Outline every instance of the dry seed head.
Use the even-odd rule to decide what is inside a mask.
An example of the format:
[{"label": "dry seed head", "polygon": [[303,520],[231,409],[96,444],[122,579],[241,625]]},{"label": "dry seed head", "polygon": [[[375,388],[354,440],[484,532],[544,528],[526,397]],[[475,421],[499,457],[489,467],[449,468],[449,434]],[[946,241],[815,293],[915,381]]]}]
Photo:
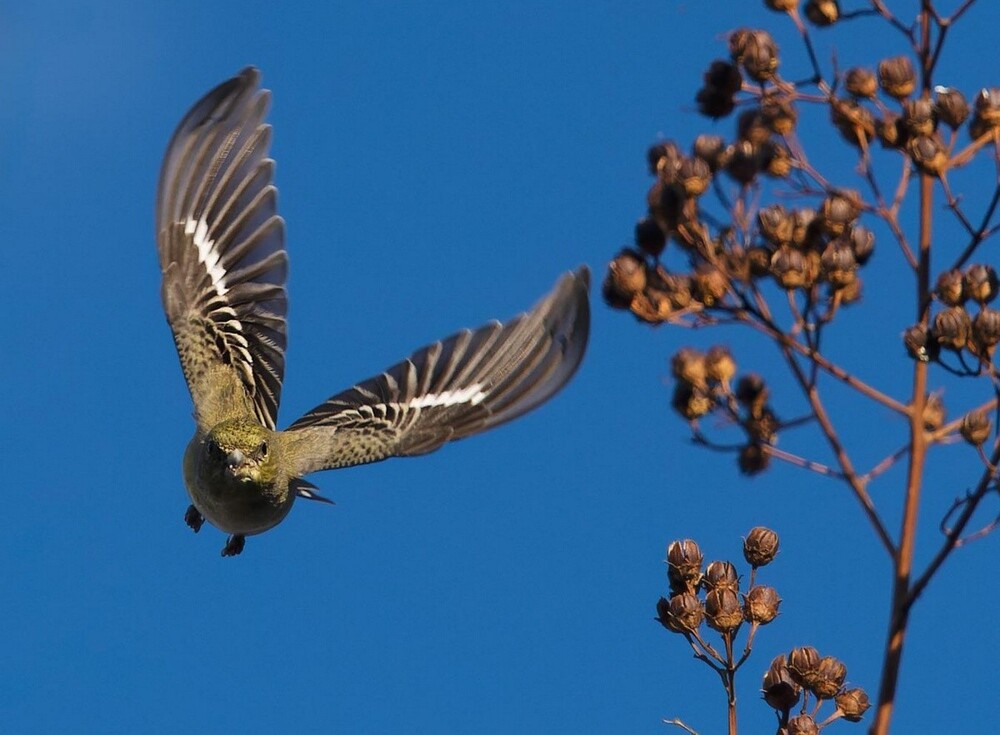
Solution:
[{"label": "dry seed head", "polygon": [[916,83],[916,75],[912,64],[909,58],[904,55],[881,60],[878,66],[879,84],[886,94],[899,100],[906,98],[914,91]]},{"label": "dry seed head", "polygon": [[854,67],[847,71],[845,79],[845,86],[849,94],[855,97],[862,98],[874,98],[877,92],[878,84],[875,73],[870,69],[862,67]]},{"label": "dry seed head", "polygon": [[869,698],[866,692],[861,688],[854,688],[843,691],[835,697],[835,704],[846,720],[850,722],[859,722],[870,706]]},{"label": "dry seed head", "polygon": [[812,267],[807,253],[786,245],[776,249],[771,258],[770,269],[773,276],[780,286],[787,290],[791,290],[809,287],[815,282],[818,269]]},{"label": "dry seed head", "polygon": [[992,422],[985,410],[976,410],[966,414],[963,418],[960,430],[962,437],[970,444],[974,446],[980,446],[989,438],[992,428]]},{"label": "dry seed head", "polygon": [[715,266],[707,262],[699,264],[692,278],[693,294],[697,300],[709,308],[721,301],[728,292],[729,280],[725,273]]},{"label": "dry seed head", "polygon": [[769,95],[763,99],[760,112],[765,123],[772,132],[778,135],[787,135],[794,130],[797,122],[798,113],[792,99],[783,95]]},{"label": "dry seed head", "polygon": [[737,592],[727,588],[716,588],[707,593],[705,599],[705,618],[709,626],[721,633],[733,632],[743,623],[743,612]]},{"label": "dry seed head", "polygon": [[739,592],[739,576],[733,564],[727,561],[713,561],[706,567],[703,579],[703,585],[707,590],[726,589],[736,592]]},{"label": "dry seed head", "polygon": [[752,182],[761,169],[761,160],[758,149],[751,143],[745,140],[739,140],[726,149],[726,173],[738,183],[745,184]]},{"label": "dry seed head", "polygon": [[911,358],[926,363],[938,358],[939,346],[925,326],[921,324],[915,324],[907,329],[904,333],[903,338],[905,348]]},{"label": "dry seed head", "polygon": [[957,269],[952,269],[941,273],[938,278],[935,288],[935,294],[942,303],[948,306],[959,306],[965,302],[967,297],[965,290],[965,280],[961,271]]},{"label": "dry seed head", "polygon": [[668,567],[668,577],[673,588],[676,584],[677,590],[694,592],[700,583],[702,575],[701,568],[703,561],[703,555],[697,543],[690,539],[672,541],[667,547],[666,560]]},{"label": "dry seed head", "polygon": [[762,112],[759,108],[748,108],[740,114],[737,121],[737,138],[748,141],[755,146],[759,146],[770,139],[772,133],[766,121]]},{"label": "dry seed head", "polygon": [[796,8],[798,0],[764,0],[766,7],[772,10],[786,12],[790,12]]},{"label": "dry seed head", "polygon": [[753,407],[745,423],[745,427],[748,437],[752,442],[773,445],[777,443],[777,433],[780,423],[769,407],[765,405],[759,408]]},{"label": "dry seed head", "polygon": [[847,306],[858,302],[862,299],[863,291],[863,283],[861,278],[855,275],[852,282],[838,289],[831,289],[828,295],[832,299],[835,293],[839,297],[841,306]]},{"label": "dry seed head", "polygon": [[792,243],[799,248],[804,248],[813,241],[817,225],[817,211],[809,207],[803,207],[792,212],[793,226]]},{"label": "dry seed head", "polygon": [[891,111],[885,110],[883,113],[883,117],[875,122],[875,131],[883,147],[889,149],[898,149],[904,147],[908,139],[908,134],[904,124],[902,118]]},{"label": "dry seed head", "polygon": [[757,217],[760,233],[767,241],[776,246],[784,245],[791,242],[794,230],[794,222],[792,217],[781,204],[775,204],[763,208],[759,211]]},{"label": "dry seed head", "polygon": [[735,107],[735,100],[733,95],[720,92],[717,89],[708,87],[703,87],[697,91],[695,99],[699,113],[709,118],[716,119],[724,117],[730,114]]},{"label": "dry seed head", "polygon": [[671,597],[669,601],[661,597],[657,605],[657,618],[663,626],[672,632],[683,633],[696,631],[703,621],[704,615],[704,607],[696,594],[689,592],[683,592]]},{"label": "dry seed head", "polygon": [[778,711],[787,713],[797,704],[800,698],[801,688],[791,677],[788,672],[785,657],[782,653],[774,658],[763,678],[762,691],[764,699],[769,706]]},{"label": "dry seed head", "polygon": [[934,90],[935,94],[934,108],[939,120],[947,125],[953,130],[958,129],[968,118],[971,109],[965,97],[960,90],[941,86],[937,86]]},{"label": "dry seed head", "polygon": [[759,152],[763,166],[764,173],[773,178],[786,178],[794,168],[794,162],[790,150],[782,143],[771,140],[760,147]]},{"label": "dry seed head", "polygon": [[770,34],[766,31],[762,30],[738,29],[730,35],[729,43],[730,53],[733,60],[742,66],[748,75],[757,82],[764,82],[773,78],[779,64],[778,48]]},{"label": "dry seed head", "polygon": [[986,129],[992,129],[1000,126],[1000,88],[996,87],[982,89],[977,96],[975,102],[975,116]]},{"label": "dry seed head", "polygon": [[671,372],[676,379],[693,385],[702,387],[706,385],[706,366],[705,355],[694,348],[685,347],[678,350],[671,358]]},{"label": "dry seed head", "polygon": [[738,468],[742,474],[749,476],[753,476],[761,473],[769,467],[770,461],[770,456],[761,444],[755,443],[751,443],[744,446],[740,451],[738,458]]},{"label": "dry seed head", "polygon": [[932,393],[927,396],[922,416],[924,427],[927,431],[935,431],[941,428],[944,423],[946,416],[946,411],[943,400],[939,393]]},{"label": "dry seed head", "polygon": [[808,20],[815,25],[819,27],[824,27],[829,26],[837,22],[840,17],[840,9],[837,0],[808,0],[804,8],[804,12]]},{"label": "dry seed head", "polygon": [[689,421],[693,421],[711,412],[715,405],[713,400],[704,388],[696,386],[686,382],[680,381],[675,384],[671,402],[671,407],[684,418]]},{"label": "dry seed head", "polygon": [[990,302],[997,296],[999,280],[996,272],[992,266],[984,264],[978,264],[969,266],[963,278],[965,289],[965,293],[968,297],[982,305]]},{"label": "dry seed head", "polygon": [[862,226],[856,225],[851,228],[850,237],[850,244],[856,260],[857,264],[861,266],[865,265],[872,255],[874,251],[874,233],[869,229]]},{"label": "dry seed head", "polygon": [[931,175],[937,175],[945,171],[949,160],[946,146],[939,136],[935,133],[930,135],[921,135],[908,139],[906,146],[907,153],[920,170]]},{"label": "dry seed head", "polygon": [[860,146],[862,139],[866,142],[871,141],[876,134],[877,128],[876,122],[871,112],[852,98],[832,99],[830,106],[830,120],[837,128],[843,139],[852,145]]},{"label": "dry seed head", "polygon": [[781,600],[774,588],[768,586],[758,585],[750,589],[744,599],[744,616],[746,621],[763,625],[770,623],[778,614]]},{"label": "dry seed head", "polygon": [[980,309],[972,323],[972,340],[978,355],[987,359],[991,359],[996,346],[1000,341],[1000,311],[983,305]]},{"label": "dry seed head", "polygon": [[851,284],[856,280],[856,273],[857,263],[853,251],[849,242],[842,238],[836,238],[828,244],[821,257],[822,275],[835,288],[842,288]]},{"label": "dry seed head", "polygon": [[706,191],[712,179],[712,173],[708,163],[700,158],[686,158],[682,163],[677,174],[679,182],[688,197],[698,197]]},{"label": "dry seed head", "polygon": [[971,333],[971,319],[965,309],[961,306],[953,306],[938,313],[934,318],[931,333],[936,342],[943,348],[959,351],[965,348]]},{"label": "dry seed head", "polygon": [[857,219],[860,213],[862,200],[858,192],[846,189],[828,195],[823,201],[820,211],[821,223],[825,231],[834,236],[838,236]]},{"label": "dry seed head", "polygon": [[666,234],[654,218],[646,217],[638,221],[635,227],[634,233],[635,243],[641,250],[655,258],[659,257],[666,245]]},{"label": "dry seed head", "polygon": [[630,249],[623,249],[609,264],[608,272],[603,289],[605,300],[614,308],[626,308],[637,293],[641,292],[646,287],[646,265],[640,254]]},{"label": "dry seed head", "polygon": [[817,649],[811,646],[803,646],[794,649],[788,654],[787,669],[792,679],[805,688],[811,688],[818,674],[818,668],[821,658]]},{"label": "dry seed head", "polygon": [[726,385],[735,375],[737,368],[735,361],[728,347],[721,345],[715,345],[709,349],[705,356],[705,368],[707,376],[710,380]]},{"label": "dry seed head", "polygon": [[692,152],[694,156],[703,160],[707,163],[711,172],[713,173],[720,169],[724,164],[724,154],[726,146],[722,136],[706,134],[700,134],[693,143]]},{"label": "dry seed head", "polygon": [[746,561],[754,568],[762,567],[774,560],[779,549],[780,541],[778,534],[769,528],[760,526],[752,528],[744,540],[743,549],[743,554]]},{"label": "dry seed head", "polygon": [[771,253],[767,248],[761,247],[753,247],[746,251],[746,258],[749,268],[750,275],[754,278],[759,278],[767,275],[770,271],[770,263]]},{"label": "dry seed head", "polygon": [[811,688],[812,692],[820,699],[832,699],[842,688],[847,672],[846,666],[833,656],[826,656],[819,663],[816,670],[816,679]]},{"label": "dry seed head", "polygon": [[683,156],[677,144],[671,140],[666,140],[651,146],[647,151],[647,161],[651,174],[667,181],[671,181],[672,173],[676,171]]},{"label": "dry seed head", "polygon": [[748,408],[752,412],[755,407],[761,407],[766,404],[769,395],[769,391],[763,378],[759,375],[755,373],[748,373],[741,377],[737,384],[736,391],[736,397],[739,402]]},{"label": "dry seed head", "polygon": [[819,727],[812,716],[807,714],[801,714],[794,717],[790,718],[786,727],[783,731],[784,735],[816,735],[820,732]]},{"label": "dry seed head", "polygon": [[936,125],[935,107],[931,100],[923,98],[918,98],[903,102],[903,120],[909,134],[913,136],[929,136],[934,132]]}]

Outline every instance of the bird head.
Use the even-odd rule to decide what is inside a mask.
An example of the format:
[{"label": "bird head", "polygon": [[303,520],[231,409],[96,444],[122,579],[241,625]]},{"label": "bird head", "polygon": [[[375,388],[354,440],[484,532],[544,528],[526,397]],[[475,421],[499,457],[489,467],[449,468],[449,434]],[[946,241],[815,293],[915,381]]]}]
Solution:
[{"label": "bird head", "polygon": [[277,463],[273,433],[250,419],[233,419],[220,423],[205,436],[203,458],[210,473],[228,482],[259,484],[273,482],[276,475]]}]

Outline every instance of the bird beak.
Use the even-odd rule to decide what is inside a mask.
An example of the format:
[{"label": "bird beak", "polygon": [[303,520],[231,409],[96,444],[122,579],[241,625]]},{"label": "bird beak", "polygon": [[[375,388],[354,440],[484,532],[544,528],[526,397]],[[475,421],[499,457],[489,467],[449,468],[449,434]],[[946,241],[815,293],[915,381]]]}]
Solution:
[{"label": "bird beak", "polygon": [[241,450],[237,449],[228,453],[226,457],[226,466],[230,471],[234,471],[240,468],[246,463],[247,459],[244,453]]}]

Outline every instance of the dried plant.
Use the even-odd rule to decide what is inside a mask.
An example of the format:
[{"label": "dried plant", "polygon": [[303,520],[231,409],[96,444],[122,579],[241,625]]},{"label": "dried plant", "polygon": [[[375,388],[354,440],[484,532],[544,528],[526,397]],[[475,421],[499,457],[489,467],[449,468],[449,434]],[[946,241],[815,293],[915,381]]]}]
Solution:
[{"label": "dried plant", "polygon": [[[778,348],[792,381],[778,392],[756,373],[740,374],[729,348],[681,349],[672,357],[673,408],[689,425],[695,442],[709,449],[733,453],[743,474],[756,476],[780,460],[846,485],[891,563],[891,612],[871,733],[883,735],[889,731],[910,612],[944,561],[959,547],[994,530],[1000,518],[974,528],[985,498],[998,490],[1000,380],[993,359],[1000,336],[1000,311],[992,307],[1000,282],[992,265],[974,262],[981,244],[997,232],[1000,182],[1000,87],[970,91],[972,102],[956,87],[939,85],[936,72],[946,41],[975,1],[958,2],[947,16],[933,0],[922,0],[912,24],[896,15],[883,0],[849,12],[835,0],[764,0],[770,9],[784,13],[802,39],[809,65],[797,82],[785,72],[779,47],[765,29],[739,29],[728,34],[728,57],[710,61],[695,99],[699,112],[710,118],[735,117],[735,136],[730,142],[713,133],[697,136],[688,152],[669,139],[649,148],[648,165],[654,181],[647,194],[647,213],[635,227],[635,242],[610,261],[603,287],[606,303],[650,324],[692,327],[745,326]],[[899,324],[902,344],[857,346],[901,363],[892,390],[881,390],[822,348],[846,308],[860,303],[863,277],[875,248],[875,231],[886,232],[883,257],[895,259],[892,288],[912,305],[915,324]],[[751,638],[758,624],[729,587],[706,586],[695,543],[675,542],[668,553],[673,596],[658,605],[659,621],[688,638],[700,658],[730,678],[746,659],[733,655],[731,626],[751,621]],[[965,440],[970,446],[968,490],[941,513],[940,534],[923,569],[913,565],[926,467],[936,447]],[[902,53],[855,68],[824,71],[811,28],[875,22],[897,35]],[[840,383],[868,404],[869,425],[893,417],[879,431],[886,436],[904,426],[896,449],[866,468],[859,468],[830,411],[830,381]],[[772,684],[790,698],[797,687],[810,688],[812,666],[841,670],[811,649],[798,649],[774,661],[765,678],[765,699]],[[974,213],[951,186],[959,169],[991,158],[994,166],[982,207]],[[811,163],[807,145],[836,145],[853,152],[856,173],[836,182]],[[824,440],[831,459],[825,461],[776,446],[778,437],[812,431]],[[940,388],[955,379],[973,383],[972,399],[957,419],[947,419]],[[903,491],[874,502],[869,486],[895,464],[906,465]],[[815,732],[825,726],[804,709],[792,717],[790,704],[780,719],[780,733]],[[958,247],[933,236],[933,216],[953,218],[964,233]],[[837,711],[863,713],[868,699],[837,684],[823,694],[844,697]],[[778,409],[796,387],[807,406],[803,415],[784,419]],[[718,653],[696,633],[703,618],[724,637],[724,653]],[[800,130],[800,118],[823,110],[830,125]],[[899,516],[902,524],[894,533],[884,519]],[[731,697],[730,732],[736,731]],[[729,567],[714,572],[729,580]],[[727,430],[737,441],[719,438]],[[901,497],[901,508],[887,506]]]}]

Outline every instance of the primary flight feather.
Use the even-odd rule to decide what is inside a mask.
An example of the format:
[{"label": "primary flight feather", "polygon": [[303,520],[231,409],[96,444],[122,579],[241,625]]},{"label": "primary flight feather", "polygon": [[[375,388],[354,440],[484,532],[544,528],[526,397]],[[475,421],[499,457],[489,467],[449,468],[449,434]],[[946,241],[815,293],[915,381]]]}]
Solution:
[{"label": "primary flight feather", "polygon": [[229,535],[222,555],[240,554],[247,536],[269,530],[286,516],[296,497],[324,500],[303,477],[312,472],[431,452],[444,444],[510,421],[546,401],[567,383],[583,359],[589,332],[588,272],[585,267],[562,277],[553,290],[531,310],[505,323],[491,322],[475,330],[465,330],[427,346],[382,373],[329,398],[282,431],[276,431],[286,349],[287,269],[284,222],[278,214],[273,162],[268,155],[272,129],[264,122],[271,95],[259,87],[259,71],[251,67],[207,93],[184,117],[170,140],[160,173],[156,210],[156,230],[162,277],[162,300],[194,406],[196,431],[184,455],[184,478],[192,503],[184,518],[196,532],[206,520]]}]

